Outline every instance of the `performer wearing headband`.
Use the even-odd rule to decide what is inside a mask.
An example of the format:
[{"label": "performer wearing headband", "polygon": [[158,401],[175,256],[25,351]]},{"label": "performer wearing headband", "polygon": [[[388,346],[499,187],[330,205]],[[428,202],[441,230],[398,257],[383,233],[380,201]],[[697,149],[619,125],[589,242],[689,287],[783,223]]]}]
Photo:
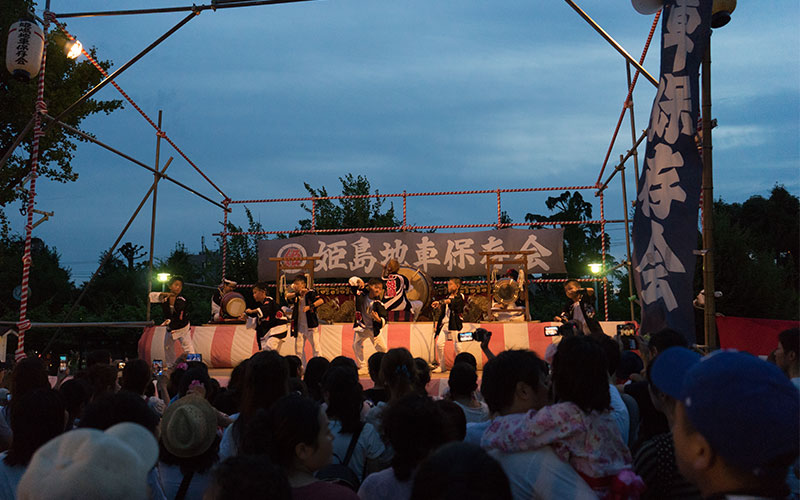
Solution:
[{"label": "performer wearing headband", "polygon": [[383,304],[387,312],[393,313],[391,316],[399,321],[411,321],[413,314],[411,302],[407,299],[406,294],[411,285],[409,279],[405,276],[398,273],[400,267],[399,262],[395,259],[390,259],[384,267],[382,277],[385,287],[385,291],[383,300]]},{"label": "performer wearing headband", "polygon": [[306,365],[305,345],[306,341],[312,346],[312,357],[319,357],[319,321],[315,310],[324,303],[323,298],[318,298],[316,292],[312,289],[307,288],[307,281],[306,276],[301,274],[296,277],[291,285],[292,291],[286,294],[287,301],[293,305],[292,320],[292,334],[295,338],[295,347],[296,355],[302,359],[303,365]]},{"label": "performer wearing headband", "polygon": [[173,340],[179,340],[181,346],[186,354],[195,354],[196,350],[191,335],[191,329],[188,317],[188,311],[189,305],[187,300],[181,295],[183,284],[183,279],[179,276],[174,276],[169,282],[170,293],[161,293],[162,305],[162,309],[165,319],[161,326],[166,326]]},{"label": "performer wearing headband", "polygon": [[460,278],[453,277],[447,282],[447,297],[439,301],[434,301],[431,305],[437,315],[435,331],[436,351],[439,366],[432,371],[438,374],[447,370],[444,353],[446,340],[453,340],[456,354],[461,353],[461,344],[458,340],[458,334],[463,327],[463,312],[466,301],[464,296],[460,291],[461,282]]},{"label": "performer wearing headband", "polygon": [[[267,284],[263,282],[259,282],[254,285],[253,290],[253,296],[257,304],[255,308],[245,310],[245,314],[250,317],[255,319],[256,327],[256,334],[259,350],[271,350],[278,351],[286,338],[289,326],[286,316],[273,297],[267,295]],[[266,341],[261,340],[266,336]]]},{"label": "performer wearing headband", "polygon": [[223,278],[223,282],[219,286],[212,296],[211,303],[212,322],[220,322],[225,319],[232,319],[232,317],[227,314],[227,312],[222,310],[222,300],[225,295],[235,290],[237,286],[237,282]]},{"label": "performer wearing headband", "polygon": [[587,335],[595,331],[603,332],[601,326],[595,316],[594,299],[593,301],[594,291],[592,288],[582,288],[577,280],[570,280],[565,283],[564,287],[565,293],[569,301],[565,306],[561,315],[554,318],[554,321],[560,321],[564,323],[573,322],[583,334]]},{"label": "performer wearing headband", "polygon": [[354,321],[354,334],[353,347],[356,363],[360,373],[365,373],[363,345],[366,340],[370,340],[377,352],[386,352],[385,334],[380,332],[387,323],[387,312],[381,301],[384,283],[381,279],[373,278],[365,285],[364,281],[357,277],[350,277],[349,283],[356,298]]}]

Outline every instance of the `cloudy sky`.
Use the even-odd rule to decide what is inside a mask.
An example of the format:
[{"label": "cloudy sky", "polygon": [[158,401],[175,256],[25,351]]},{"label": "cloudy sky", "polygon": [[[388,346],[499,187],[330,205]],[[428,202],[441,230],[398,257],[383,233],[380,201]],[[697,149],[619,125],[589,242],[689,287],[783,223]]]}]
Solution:
[{"label": "cloudy sky", "polygon": [[[231,199],[306,196],[303,181],[339,193],[338,176],[364,174],[381,193],[595,184],[627,90],[624,60],[562,0],[403,0],[326,0],[301,3],[203,12],[116,80],[153,119],[162,108],[165,131]],[[767,194],[776,183],[800,194],[800,3],[793,1],[741,1],[729,25],[713,33],[713,114],[720,124],[714,132],[715,196],[731,202]],[[112,243],[153,180],[150,173],[91,144],[81,144],[73,164],[80,180],[66,185],[45,181],[38,184],[37,208],[56,212],[54,219],[38,227],[34,233],[58,249],[77,282],[89,279],[101,252]],[[70,32],[118,67],[184,17],[185,13],[66,19]],[[179,241],[191,251],[199,250],[202,238],[211,247],[222,218],[221,210],[171,184],[160,183],[155,257],[164,259]],[[88,118],[81,127],[143,162],[154,163],[155,131],[128,105],[112,115]],[[410,225],[488,223],[497,219],[494,195],[412,200],[407,214]],[[636,14],[628,0],[584,0],[577,2],[636,58],[641,54],[653,17]],[[298,204],[248,205],[267,229],[291,230],[305,214]],[[161,157],[177,156],[167,173],[216,200],[222,197],[166,144]],[[545,195],[517,194],[503,196],[503,207],[517,223],[529,212],[546,213]],[[101,0],[52,0],[56,13],[131,8],[132,2]],[[634,95],[637,131],[644,130],[656,88],[641,78]],[[622,218],[621,182],[616,178],[606,196],[606,218]],[[148,246],[149,208],[140,215],[124,240]],[[631,146],[630,124],[626,119],[611,158],[616,159]],[[624,254],[624,228],[620,224],[609,228],[614,256]],[[659,37],[655,38],[644,66],[658,77]],[[136,1],[136,7],[183,5],[179,0]],[[233,223],[244,224],[244,210],[239,204],[231,215]],[[98,97],[119,98],[110,85]],[[13,228],[21,233],[25,221],[18,215]],[[583,194],[597,203],[591,191]]]}]

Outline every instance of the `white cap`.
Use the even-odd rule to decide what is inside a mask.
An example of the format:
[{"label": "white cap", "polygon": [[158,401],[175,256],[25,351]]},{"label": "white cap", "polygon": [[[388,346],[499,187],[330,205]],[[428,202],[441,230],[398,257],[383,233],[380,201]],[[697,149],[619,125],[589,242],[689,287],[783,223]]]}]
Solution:
[{"label": "white cap", "polygon": [[147,475],[157,461],[159,452],[158,445],[152,433],[138,424],[124,422],[111,427],[104,432],[96,429],[79,429],[67,432],[51,440],[37,450],[20,481],[17,492],[17,499],[58,500],[80,499],[85,500],[101,499],[114,500],[139,500],[147,497]]}]

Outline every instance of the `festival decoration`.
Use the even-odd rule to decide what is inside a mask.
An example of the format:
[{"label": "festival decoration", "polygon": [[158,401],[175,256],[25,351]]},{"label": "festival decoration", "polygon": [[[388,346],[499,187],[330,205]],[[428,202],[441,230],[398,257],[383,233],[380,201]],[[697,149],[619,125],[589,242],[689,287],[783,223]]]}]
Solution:
[{"label": "festival decoration", "polygon": [[28,81],[39,73],[44,45],[44,35],[42,30],[34,21],[20,20],[10,26],[6,51],[6,66],[9,72],[16,78],[22,81]]},{"label": "festival decoration", "polygon": [[695,142],[696,128],[700,108],[699,69],[710,35],[711,0],[667,0],[664,5],[662,31],[660,82],[651,113],[643,173],[639,180],[633,232],[634,248],[633,260],[634,276],[642,308],[642,332],[649,333],[668,327],[689,336],[694,336],[693,281],[696,258],[693,251],[697,248],[698,214],[702,174],[702,161]]}]

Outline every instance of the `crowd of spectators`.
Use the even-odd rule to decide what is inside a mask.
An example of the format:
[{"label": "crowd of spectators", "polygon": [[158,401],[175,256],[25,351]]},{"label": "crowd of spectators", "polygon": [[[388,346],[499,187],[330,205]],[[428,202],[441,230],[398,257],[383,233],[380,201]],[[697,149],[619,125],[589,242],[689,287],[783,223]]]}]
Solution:
[{"label": "crowd of spectators", "polygon": [[[667,329],[638,340],[637,350],[622,349],[617,340],[599,333],[566,335],[548,353],[549,363],[530,350],[509,350],[490,357],[479,372],[476,358],[460,352],[447,378],[432,381],[428,363],[400,347],[376,353],[367,361],[371,383],[360,379],[356,363],[347,357],[309,359],[305,367],[299,358],[261,351],[234,368],[224,388],[210,375],[205,363],[181,359],[158,375],[145,360],[128,360],[121,370],[106,352],[93,352],[86,368],[67,378],[63,372],[53,385],[40,359],[20,360],[3,382],[5,395],[0,412],[0,499],[196,499],[217,500],[257,498],[306,500],[513,499],[585,499],[798,498],[798,455],[800,441],[800,329],[781,332],[771,363],[746,353],[722,350],[706,354],[691,348],[682,334]],[[428,391],[437,383],[447,384],[446,391]]]}]

